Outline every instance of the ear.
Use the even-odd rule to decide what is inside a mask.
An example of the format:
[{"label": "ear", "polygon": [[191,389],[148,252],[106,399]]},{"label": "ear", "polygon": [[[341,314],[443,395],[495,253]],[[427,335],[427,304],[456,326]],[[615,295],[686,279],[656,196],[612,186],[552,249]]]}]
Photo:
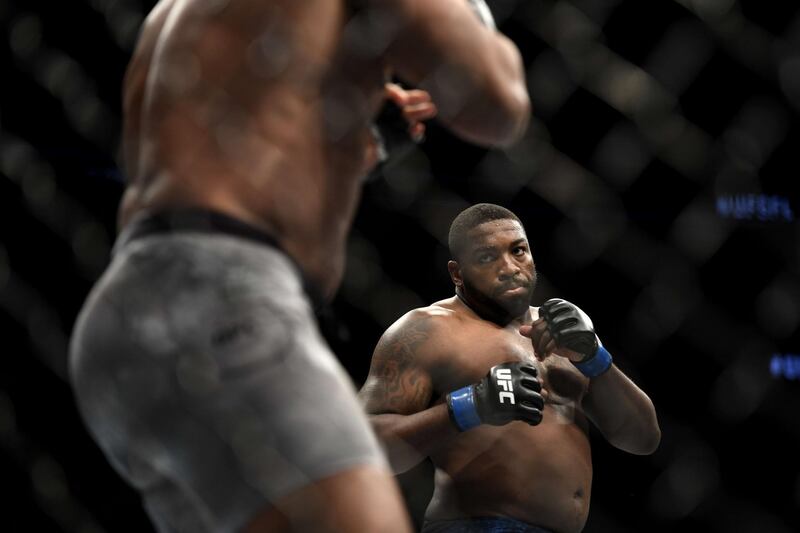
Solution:
[{"label": "ear", "polygon": [[459,264],[455,260],[450,260],[447,264],[448,271],[450,275],[451,279],[456,287],[461,287],[463,284],[463,279],[461,275],[460,268]]}]

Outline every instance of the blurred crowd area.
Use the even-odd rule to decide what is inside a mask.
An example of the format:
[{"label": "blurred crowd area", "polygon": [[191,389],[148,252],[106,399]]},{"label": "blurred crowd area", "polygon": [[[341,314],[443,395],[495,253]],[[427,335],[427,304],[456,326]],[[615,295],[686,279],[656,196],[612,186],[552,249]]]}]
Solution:
[{"label": "blurred crowd area", "polygon": [[[800,235],[797,218],[800,213],[800,6],[795,3],[745,0],[489,0],[500,29],[518,45],[524,57],[535,116],[523,140],[505,153],[466,145],[432,122],[425,141],[403,160],[390,162],[380,178],[366,184],[350,241],[346,279],[322,329],[357,385],[365,379],[373,346],[385,328],[406,311],[453,294],[446,268],[449,221],[463,208],[475,202],[496,202],[518,213],[527,229],[540,277],[534,305],[556,296],[575,302],[589,314],[618,365],[653,398],[664,435],[659,450],[648,458],[625,455],[592,434],[595,471],[588,533],[682,531],[784,533],[800,530]],[[115,210],[125,182],[117,161],[120,122],[120,83],[139,28],[152,3],[134,0],[0,1],[2,80],[0,87],[0,479],[4,494],[0,531],[89,533],[152,530],[134,493],[121,482],[89,438],[77,414],[65,377],[69,330],[85,296],[106,265],[115,234]],[[414,517],[418,520],[430,494],[429,464],[400,478]]]}]

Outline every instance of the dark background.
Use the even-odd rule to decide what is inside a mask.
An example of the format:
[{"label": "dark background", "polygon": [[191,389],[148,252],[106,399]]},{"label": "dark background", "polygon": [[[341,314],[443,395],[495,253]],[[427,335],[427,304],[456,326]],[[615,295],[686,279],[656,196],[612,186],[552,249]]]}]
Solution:
[{"label": "dark background", "polygon": [[[800,354],[799,198],[800,8],[793,2],[742,0],[490,0],[502,30],[519,45],[525,60],[536,115],[524,140],[506,154],[469,147],[432,124],[425,145],[366,187],[350,241],[348,275],[335,303],[336,319],[325,331],[357,385],[364,379],[373,347],[383,330],[407,310],[453,294],[446,270],[446,234],[451,217],[471,203],[488,200],[511,208],[526,224],[541,278],[534,305],[556,295],[576,302],[590,315],[618,365],[653,398],[664,435],[659,450],[648,458],[626,455],[592,434],[595,475],[587,532],[725,531],[781,533],[800,530],[800,382],[769,373],[773,354]],[[83,429],[65,379],[68,336],[83,299],[107,262],[122,179],[115,163],[120,121],[119,86],[138,28],[151,3],[136,0],[0,1],[2,71],[0,129],[0,427],[0,531],[51,532],[151,531],[136,496],[114,473]],[[430,490],[422,469],[401,479],[418,514]],[[742,202],[752,197],[763,210],[748,211]],[[728,201],[741,203],[738,211],[725,210]]]}]

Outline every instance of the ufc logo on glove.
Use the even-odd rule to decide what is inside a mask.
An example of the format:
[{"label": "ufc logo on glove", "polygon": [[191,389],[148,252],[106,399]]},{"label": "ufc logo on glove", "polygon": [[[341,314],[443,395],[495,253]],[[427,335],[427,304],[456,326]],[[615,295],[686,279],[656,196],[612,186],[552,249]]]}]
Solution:
[{"label": "ufc logo on glove", "polygon": [[517,361],[502,363],[491,368],[485,377],[478,382],[453,391],[446,396],[449,417],[460,431],[465,431],[483,424],[503,425],[513,421],[523,421],[534,426],[541,422],[544,402],[540,393],[541,389],[536,368],[528,363]]},{"label": "ufc logo on glove", "polygon": [[511,374],[511,370],[507,368],[498,369],[496,374],[498,387],[502,387],[503,391],[499,392],[498,396],[500,404],[506,403],[504,400],[508,399],[510,404],[515,404],[515,398],[513,392],[513,386]]}]

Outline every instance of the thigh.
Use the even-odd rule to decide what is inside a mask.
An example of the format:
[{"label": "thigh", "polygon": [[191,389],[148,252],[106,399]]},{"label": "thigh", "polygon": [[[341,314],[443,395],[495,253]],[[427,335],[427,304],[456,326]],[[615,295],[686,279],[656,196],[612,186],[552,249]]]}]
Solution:
[{"label": "thigh", "polygon": [[[377,480],[388,477],[382,452],[356,399],[354,386],[320,335],[297,274],[278,252],[226,240],[173,237],[139,242],[134,257],[120,256],[88,301],[73,339],[73,382],[85,420],[112,464],[142,494],[145,505],[160,531],[236,531],[266,507],[274,507],[295,493],[326,494],[315,501],[353,502],[370,495],[387,499],[394,489],[391,483]],[[343,481],[353,481],[353,490],[340,492]]]},{"label": "thigh", "polygon": [[245,528],[245,533],[287,532],[315,531],[321,533],[347,533],[376,532],[399,533],[412,531],[410,521],[394,478],[387,469],[373,466],[359,466],[315,482],[288,495],[277,502],[262,509]]}]

